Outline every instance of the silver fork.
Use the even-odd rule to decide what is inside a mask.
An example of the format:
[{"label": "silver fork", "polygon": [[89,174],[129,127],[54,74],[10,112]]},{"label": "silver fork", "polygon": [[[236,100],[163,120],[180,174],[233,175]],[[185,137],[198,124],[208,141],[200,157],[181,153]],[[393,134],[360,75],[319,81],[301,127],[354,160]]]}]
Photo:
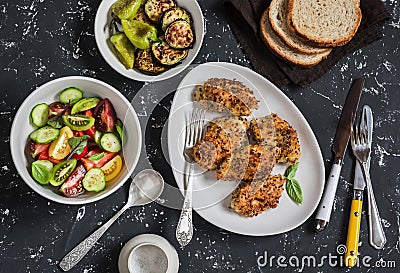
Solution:
[{"label": "silver fork", "polygon": [[[361,165],[365,180],[367,183],[368,191],[372,190],[371,184],[372,185],[369,172],[369,167],[368,162],[370,157],[371,149],[371,143],[372,142],[368,141],[370,132],[369,133],[368,128],[364,122],[364,126],[354,126],[354,130],[352,127],[351,136],[351,144],[353,153]],[[381,220],[374,196],[370,193],[368,197],[369,205],[369,214],[370,219],[369,223],[370,227],[370,242],[374,247],[378,249],[382,249],[386,242],[386,238],[383,229]]]},{"label": "silver fork", "polygon": [[196,163],[193,159],[192,155],[194,145],[202,138],[205,121],[205,110],[200,108],[195,107],[192,112],[189,122],[186,126],[185,137],[185,141],[183,154],[186,162],[189,168],[188,173],[186,176],[187,181],[187,185],[184,202],[177,227],[176,232],[176,237],[178,241],[182,248],[186,246],[191,240],[193,236],[192,211],[192,199],[193,177],[194,167]]}]

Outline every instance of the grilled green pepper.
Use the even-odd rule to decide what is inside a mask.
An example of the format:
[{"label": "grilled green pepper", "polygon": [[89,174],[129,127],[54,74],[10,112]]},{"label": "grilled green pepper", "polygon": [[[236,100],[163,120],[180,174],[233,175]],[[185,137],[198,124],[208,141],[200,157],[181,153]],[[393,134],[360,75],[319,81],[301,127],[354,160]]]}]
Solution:
[{"label": "grilled green pepper", "polygon": [[140,0],[120,0],[118,1],[112,5],[111,9],[111,13],[121,19],[130,19],[136,16],[142,1]]},{"label": "grilled green pepper", "polygon": [[111,42],[114,46],[116,50],[116,54],[118,58],[127,69],[132,69],[134,64],[135,58],[135,48],[124,33],[118,33],[109,38]]},{"label": "grilled green pepper", "polygon": [[138,20],[121,20],[121,22],[124,32],[132,44],[136,47],[140,49],[149,49],[152,41],[157,41],[157,29],[153,26]]}]

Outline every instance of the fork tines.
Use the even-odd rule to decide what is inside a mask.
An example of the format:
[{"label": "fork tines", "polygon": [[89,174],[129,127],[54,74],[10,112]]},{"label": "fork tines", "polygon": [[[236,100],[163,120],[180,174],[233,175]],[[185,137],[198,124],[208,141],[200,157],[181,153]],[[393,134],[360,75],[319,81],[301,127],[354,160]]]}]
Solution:
[{"label": "fork tines", "polygon": [[192,112],[189,124],[186,128],[186,132],[185,143],[186,147],[190,147],[195,145],[201,138],[203,134],[203,130],[205,122],[205,110],[201,108],[197,107],[195,107]]}]

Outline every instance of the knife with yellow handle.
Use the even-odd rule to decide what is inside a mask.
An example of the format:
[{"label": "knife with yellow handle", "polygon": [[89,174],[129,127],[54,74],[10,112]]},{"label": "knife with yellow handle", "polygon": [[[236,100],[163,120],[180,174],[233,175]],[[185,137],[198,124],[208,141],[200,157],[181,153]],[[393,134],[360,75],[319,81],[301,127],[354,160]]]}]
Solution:
[{"label": "knife with yellow handle", "polygon": [[359,237],[360,233],[360,227],[362,214],[363,192],[363,188],[365,187],[365,183],[362,189],[356,189],[356,185],[354,188],[354,192],[353,199],[351,205],[349,221],[347,237],[346,245],[347,251],[345,255],[345,262],[346,266],[351,267],[355,266],[357,264],[358,254]]}]

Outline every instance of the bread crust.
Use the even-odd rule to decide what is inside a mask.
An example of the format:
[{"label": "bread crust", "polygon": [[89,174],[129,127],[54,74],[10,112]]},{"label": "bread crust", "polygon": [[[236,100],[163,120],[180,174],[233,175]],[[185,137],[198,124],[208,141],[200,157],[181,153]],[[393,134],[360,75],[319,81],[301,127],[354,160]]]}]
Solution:
[{"label": "bread crust", "polygon": [[288,5],[288,14],[287,21],[288,19],[288,24],[296,34],[302,37],[311,41],[317,45],[323,47],[331,47],[342,46],[346,44],[353,38],[356,33],[361,22],[362,16],[360,5],[360,0],[352,0],[356,1],[357,9],[356,11],[357,15],[357,21],[349,35],[340,39],[330,39],[332,40],[327,39],[325,40],[319,39],[301,31],[298,27],[293,20],[294,12],[294,5],[296,0],[289,0]]},{"label": "bread crust", "polygon": [[[305,54],[289,47],[273,30],[269,20],[269,7],[263,13],[261,17],[260,24],[260,33],[261,37],[264,42],[272,51],[276,55],[298,66],[306,67],[310,67],[315,65],[324,59],[329,55],[330,51],[322,53],[316,54]],[[309,58],[313,55],[314,59],[307,61],[303,61],[298,58],[293,57],[296,55],[303,55],[304,58]],[[279,47],[277,43],[279,43],[283,46],[287,47],[286,50],[290,51],[294,54],[287,54]],[[273,33],[269,33],[272,31]]]},{"label": "bread crust", "polygon": [[[319,53],[330,52],[332,48],[323,47],[319,47],[313,43],[296,34],[296,33],[288,24],[287,15],[282,20],[287,28],[287,29],[282,28],[277,24],[273,18],[275,14],[274,14],[272,6],[273,7],[280,4],[278,2],[282,0],[276,0],[272,0],[270,4],[269,13],[269,20],[271,25],[273,29],[286,44],[295,49],[303,53],[308,54],[315,54]],[[284,1],[287,6],[287,0],[283,0]],[[286,7],[285,12],[287,12],[287,7]]]}]

